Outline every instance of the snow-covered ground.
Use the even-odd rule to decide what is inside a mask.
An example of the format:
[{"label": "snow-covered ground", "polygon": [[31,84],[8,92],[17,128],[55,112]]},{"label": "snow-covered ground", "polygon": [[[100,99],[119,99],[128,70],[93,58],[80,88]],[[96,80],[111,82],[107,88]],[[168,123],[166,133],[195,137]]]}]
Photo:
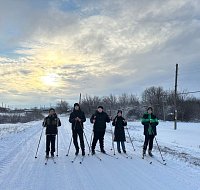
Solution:
[{"label": "snow-covered ground", "polygon": [[[127,151],[134,159],[128,159],[123,156],[116,154],[117,159],[97,152],[97,155],[103,160],[101,161],[94,156],[86,156],[82,164],[79,163],[81,157],[76,159],[74,163],[70,162],[74,157],[75,148],[72,144],[69,156],[66,157],[67,150],[71,139],[71,128],[67,117],[61,117],[62,126],[59,129],[59,156],[55,159],[57,163],[55,165],[50,159],[45,166],[45,135],[43,133],[37,159],[35,159],[35,152],[42,129],[41,125],[43,121],[32,122],[25,124],[14,124],[0,125],[0,189],[5,190],[61,190],[67,189],[68,190],[103,190],[119,190],[123,189],[130,190],[178,190],[182,189],[187,190],[200,190],[200,143],[199,139],[200,129],[200,124],[186,123],[178,123],[178,130],[173,130],[173,122],[161,122],[158,128],[158,133],[157,140],[167,163],[166,167],[155,160],[157,159],[161,160],[160,155],[155,142],[154,143],[154,154],[156,159],[152,159],[148,157],[144,160],[141,159],[142,146],[144,138],[142,134],[143,128],[140,122],[132,122],[127,125],[132,138],[136,150],[134,152],[127,133],[127,141],[126,145]],[[112,144],[110,125],[109,123],[107,127],[107,132],[105,136],[105,148],[108,153],[114,155],[111,150]],[[92,130],[92,126],[87,119],[84,130],[88,140],[90,141]],[[88,153],[88,147],[86,141],[86,150]],[[96,149],[99,149],[98,143]],[[148,163],[152,160],[152,164]]]}]

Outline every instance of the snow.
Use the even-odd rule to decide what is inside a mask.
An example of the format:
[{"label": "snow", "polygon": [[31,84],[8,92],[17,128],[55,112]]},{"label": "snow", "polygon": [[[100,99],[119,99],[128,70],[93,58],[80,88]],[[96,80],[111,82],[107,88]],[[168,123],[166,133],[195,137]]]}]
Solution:
[{"label": "snow", "polygon": [[[155,160],[148,157],[143,160],[141,158],[143,139],[143,128],[140,122],[129,122],[128,126],[136,151],[134,151],[128,137],[126,145],[127,152],[133,156],[133,159],[128,159],[116,153],[117,159],[97,152],[97,155],[103,159],[100,161],[94,156],[86,156],[82,164],[79,163],[82,157],[78,157],[74,163],[70,162],[74,157],[75,150],[73,144],[70,150],[70,155],[66,157],[67,150],[71,139],[71,126],[68,121],[68,117],[61,117],[62,126],[59,129],[59,156],[55,158],[56,164],[50,159],[45,166],[45,135],[43,133],[37,159],[35,159],[35,153],[40,135],[42,130],[42,121],[32,122],[25,124],[16,124],[0,125],[0,129],[4,128],[0,133],[1,138],[0,143],[0,189],[5,190],[42,190],[46,189],[51,190],[61,190],[66,189],[71,190],[75,190],[79,189],[84,190],[108,190],[112,189],[117,190],[125,189],[128,190],[178,190],[182,189],[187,190],[200,190],[200,165],[196,165],[191,162],[191,158],[195,158],[199,163],[200,153],[198,133],[200,135],[200,124],[188,123],[178,123],[178,129],[174,131],[172,122],[160,122],[158,129],[158,133],[157,140],[167,163],[166,167]],[[112,142],[110,127],[110,123],[107,126],[107,132],[105,136],[105,148],[108,153],[114,155],[111,150]],[[84,130],[88,140],[90,142],[92,130],[92,126],[87,119]],[[161,160],[158,150],[156,146],[156,142],[154,142],[154,150],[155,158]],[[178,152],[187,154],[188,159],[181,159],[182,154]],[[86,154],[88,151],[88,147],[85,140],[86,150]],[[149,164],[150,160],[154,163]],[[98,143],[96,149],[99,149]],[[12,131],[11,133],[4,131]]]}]

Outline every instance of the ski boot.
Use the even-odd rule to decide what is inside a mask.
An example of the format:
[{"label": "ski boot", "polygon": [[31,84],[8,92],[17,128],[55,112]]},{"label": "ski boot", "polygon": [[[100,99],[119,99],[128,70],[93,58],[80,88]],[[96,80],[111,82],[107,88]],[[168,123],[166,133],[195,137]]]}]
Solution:
[{"label": "ski boot", "polygon": [[95,154],[95,150],[92,150],[92,153],[90,154],[94,155]]},{"label": "ski boot", "polygon": [[77,156],[79,153],[79,149],[76,149],[75,155]]},{"label": "ski boot", "polygon": [[101,149],[101,152],[104,154],[106,154],[106,151],[103,149]]},{"label": "ski boot", "polygon": [[143,149],[142,157],[143,159],[145,155],[146,157],[146,151],[147,150]]},{"label": "ski boot", "polygon": [[82,156],[85,156],[85,150],[82,150]]},{"label": "ski boot", "polygon": [[153,157],[152,151],[150,150],[149,149],[148,153],[150,157]]},{"label": "ski boot", "polygon": [[46,153],[46,158],[49,158],[49,153]]}]

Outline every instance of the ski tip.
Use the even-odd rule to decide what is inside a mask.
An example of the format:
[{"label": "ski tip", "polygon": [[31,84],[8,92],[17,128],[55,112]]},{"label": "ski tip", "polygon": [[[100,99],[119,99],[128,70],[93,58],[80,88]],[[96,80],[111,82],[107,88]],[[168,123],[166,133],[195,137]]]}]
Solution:
[{"label": "ski tip", "polygon": [[149,163],[152,164],[152,162]]}]

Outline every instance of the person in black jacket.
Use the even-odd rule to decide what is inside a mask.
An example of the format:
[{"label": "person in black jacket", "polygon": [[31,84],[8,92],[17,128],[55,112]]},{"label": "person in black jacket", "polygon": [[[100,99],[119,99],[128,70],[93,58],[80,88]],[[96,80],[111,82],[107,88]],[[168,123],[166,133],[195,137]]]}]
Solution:
[{"label": "person in black jacket", "polygon": [[94,124],[93,128],[93,132],[94,136],[93,135],[92,150],[92,154],[95,154],[95,149],[97,141],[99,140],[101,152],[104,153],[106,153],[104,149],[104,137],[106,129],[106,122],[109,123],[110,121],[110,119],[107,113],[103,111],[103,107],[102,106],[98,106],[98,108],[96,112],[91,116],[90,120],[92,124]]},{"label": "person in black jacket", "polygon": [[121,152],[120,148],[120,144],[121,142],[122,149],[124,153],[126,153],[125,144],[124,142],[126,141],[124,126],[127,126],[127,122],[126,121],[122,116],[122,110],[118,110],[117,115],[114,119],[112,123],[113,126],[115,126],[114,135],[114,141],[118,142],[117,143],[117,149],[120,154]]},{"label": "person in black jacket", "polygon": [[148,152],[151,157],[153,156],[152,151],[153,146],[153,142],[154,138],[157,134],[156,126],[158,125],[158,121],[157,117],[153,114],[153,109],[152,107],[148,107],[147,112],[146,114],[145,112],[142,118],[142,123],[144,126],[144,131],[145,139],[143,147],[143,156],[146,155],[146,151],[148,144],[149,146]]},{"label": "person in black jacket", "polygon": [[80,105],[77,103],[74,104],[74,109],[72,113],[71,113],[69,118],[69,122],[72,123],[72,128],[73,142],[76,149],[75,155],[78,155],[79,151],[78,141],[77,140],[77,139],[79,135],[80,144],[82,152],[82,155],[85,156],[85,148],[83,134],[83,124],[86,120],[84,112],[80,109]]},{"label": "person in black jacket", "polygon": [[[57,116],[56,111],[55,113],[55,109],[51,108],[50,107],[49,114],[47,117],[46,116],[43,122],[43,127],[46,127],[46,158],[50,157],[49,156],[49,152],[51,152],[51,155],[53,158],[54,156],[55,148],[55,144],[56,136],[58,132],[58,131],[57,127],[61,126],[61,124],[60,120]],[[50,144],[51,146],[51,151],[50,150]]]}]

